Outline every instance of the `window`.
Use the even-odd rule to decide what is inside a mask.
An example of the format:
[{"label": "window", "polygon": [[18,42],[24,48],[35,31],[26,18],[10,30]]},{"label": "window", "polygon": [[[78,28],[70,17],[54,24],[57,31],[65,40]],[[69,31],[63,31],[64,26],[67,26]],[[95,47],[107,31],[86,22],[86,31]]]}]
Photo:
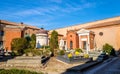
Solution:
[{"label": "window", "polygon": [[70,49],[73,49],[73,43],[74,42],[70,41]]},{"label": "window", "polygon": [[3,36],[4,35],[4,31],[0,31],[0,36]]},{"label": "window", "polygon": [[64,41],[64,45],[66,45],[66,41]]},{"label": "window", "polygon": [[99,32],[99,35],[102,36],[103,34],[103,32]]},{"label": "window", "polygon": [[0,47],[4,46],[3,45],[3,41],[0,41]]}]

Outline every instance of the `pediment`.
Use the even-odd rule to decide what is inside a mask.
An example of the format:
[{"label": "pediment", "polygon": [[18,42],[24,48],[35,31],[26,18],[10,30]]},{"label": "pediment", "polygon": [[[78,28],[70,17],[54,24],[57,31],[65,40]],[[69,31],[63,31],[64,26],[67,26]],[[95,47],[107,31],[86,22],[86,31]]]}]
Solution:
[{"label": "pediment", "polygon": [[90,33],[92,31],[84,29],[81,29],[77,31],[78,34],[83,33]]}]

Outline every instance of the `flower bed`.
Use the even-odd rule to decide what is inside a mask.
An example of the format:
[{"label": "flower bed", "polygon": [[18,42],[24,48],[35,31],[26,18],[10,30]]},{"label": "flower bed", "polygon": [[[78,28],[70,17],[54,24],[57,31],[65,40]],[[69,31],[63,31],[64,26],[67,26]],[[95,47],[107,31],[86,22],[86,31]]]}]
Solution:
[{"label": "flower bed", "polygon": [[82,62],[80,63],[84,62],[88,62],[92,60],[92,58],[85,58],[81,56],[76,56],[78,57],[74,56],[70,58],[69,58],[65,55],[62,56],[57,56],[57,59],[64,62],[69,63],[77,63]]}]

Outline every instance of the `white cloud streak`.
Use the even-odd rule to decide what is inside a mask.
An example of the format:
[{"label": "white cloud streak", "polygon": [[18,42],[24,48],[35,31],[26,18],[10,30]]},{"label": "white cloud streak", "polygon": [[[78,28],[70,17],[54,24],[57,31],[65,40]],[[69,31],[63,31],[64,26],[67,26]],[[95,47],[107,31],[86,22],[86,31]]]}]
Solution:
[{"label": "white cloud streak", "polygon": [[[72,4],[66,3],[65,5],[67,6],[65,8],[58,6],[45,7],[41,8],[41,7],[30,9],[29,9],[22,11],[16,12],[15,15],[21,16],[25,16],[38,15],[44,15],[42,16],[47,15],[52,15],[56,14],[61,15],[61,13],[66,14],[72,12],[83,10],[83,9],[88,8],[93,6],[93,3],[87,3],[89,2],[82,4],[80,5],[76,3],[77,4],[73,3]],[[54,1],[55,1],[56,0],[54,0]]]}]

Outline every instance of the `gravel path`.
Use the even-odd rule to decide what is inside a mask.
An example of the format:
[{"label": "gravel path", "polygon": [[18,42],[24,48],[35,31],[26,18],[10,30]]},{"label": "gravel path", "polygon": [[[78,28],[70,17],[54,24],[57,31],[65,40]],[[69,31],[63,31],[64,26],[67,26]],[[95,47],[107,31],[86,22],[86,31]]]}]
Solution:
[{"label": "gravel path", "polygon": [[58,60],[54,57],[50,59],[47,65],[47,67],[45,67],[44,72],[44,73],[51,74],[60,74],[66,71],[66,69],[76,66],[81,64],[83,63],[75,64],[69,64],[62,62]]}]

